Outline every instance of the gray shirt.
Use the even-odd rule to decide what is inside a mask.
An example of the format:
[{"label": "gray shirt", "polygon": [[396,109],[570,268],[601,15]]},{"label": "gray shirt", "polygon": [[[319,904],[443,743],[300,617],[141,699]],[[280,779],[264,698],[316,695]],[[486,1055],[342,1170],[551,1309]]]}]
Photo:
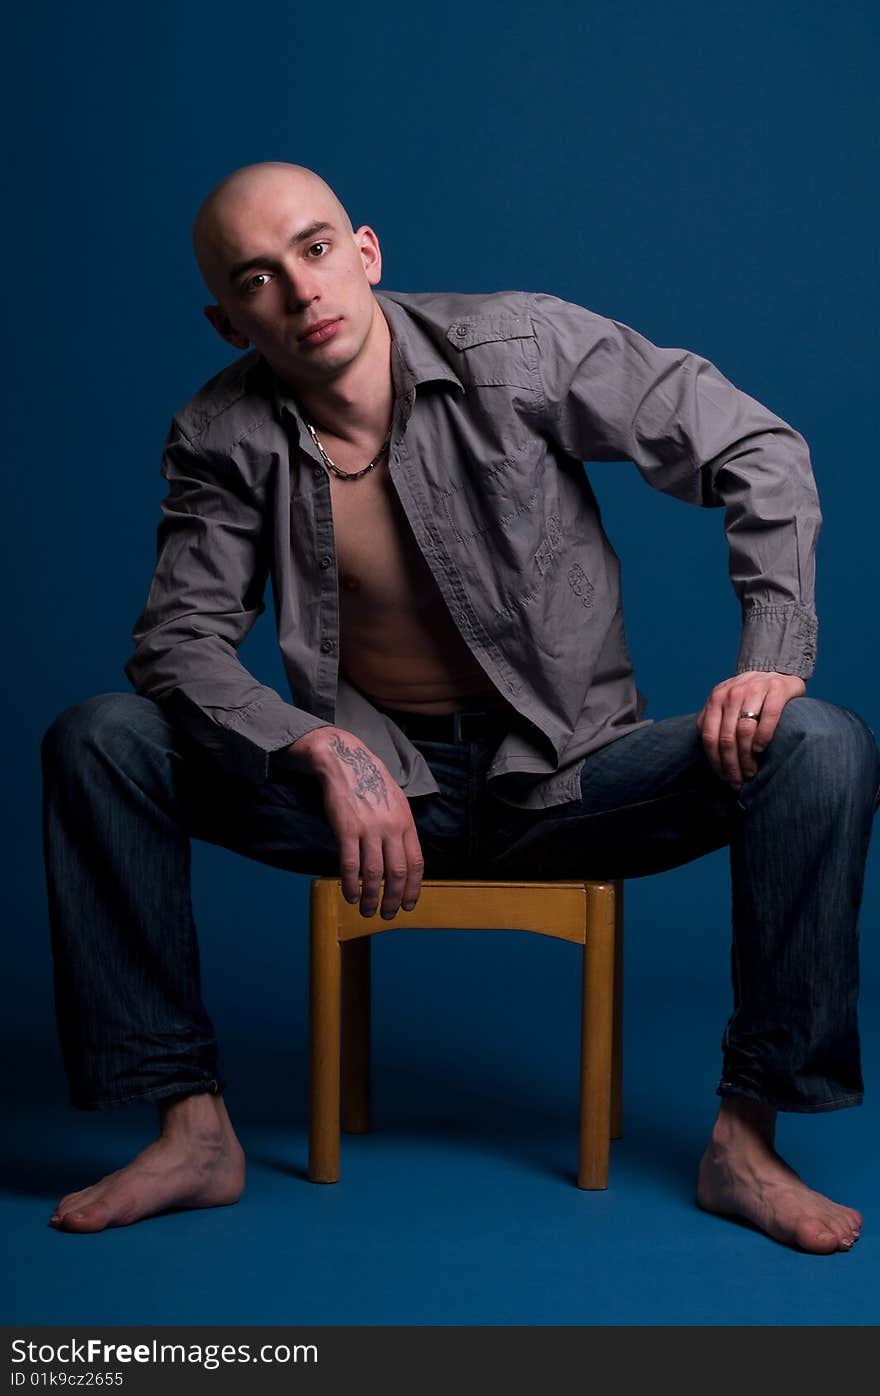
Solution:
[{"label": "gray shirt", "polygon": [[[538,809],[579,799],[582,761],[590,752],[652,721],[635,683],[622,612],[619,560],[605,533],[583,461],[630,460],[650,486],[700,507],[723,507],[731,583],[743,609],[737,670],[779,671],[809,678],[816,662],[815,547],[822,520],[807,444],[797,431],[726,379],[710,361],[684,349],[659,347],[623,323],[547,294],[376,293],[389,326],[395,409],[387,468],[418,545],[466,645],[514,712],[486,776],[494,793],[514,806]],[[136,691],[163,703],[194,739],[228,770],[257,783],[275,777],[268,757],[315,727],[332,724],[353,732],[382,760],[409,797],[438,791],[430,766],[407,736],[340,673],[339,599],[329,478],[293,399],[258,352],[251,350],[213,378],[173,418],[161,467],[168,486],[158,532],[158,561],[125,672]],[[236,650],[262,611],[267,579],[271,579],[278,638],[293,704],[249,674]]]}]

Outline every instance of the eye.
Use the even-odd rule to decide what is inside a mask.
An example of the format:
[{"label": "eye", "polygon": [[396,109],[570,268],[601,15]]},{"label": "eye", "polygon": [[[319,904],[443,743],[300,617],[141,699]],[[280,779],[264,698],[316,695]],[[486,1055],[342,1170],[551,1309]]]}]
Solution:
[{"label": "eye", "polygon": [[328,247],[329,243],[326,241],[320,241],[312,244],[309,250],[311,252],[317,247]]},{"label": "eye", "polygon": [[261,285],[253,285],[263,277],[264,282],[269,279],[269,274],[265,273],[258,273],[247,279],[243,284],[242,289],[247,293],[251,293],[255,290],[262,289]]}]

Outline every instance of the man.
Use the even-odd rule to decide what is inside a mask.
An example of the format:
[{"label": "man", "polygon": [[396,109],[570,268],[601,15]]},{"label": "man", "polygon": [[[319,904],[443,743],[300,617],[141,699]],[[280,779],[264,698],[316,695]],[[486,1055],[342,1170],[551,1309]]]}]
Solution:
[{"label": "man", "polygon": [[[699,1169],[697,1200],[705,1209],[746,1219],[779,1240],[819,1254],[848,1248],[859,1235],[861,1215],[808,1189],[773,1150],[776,1110],[823,1110],[860,1102],[862,1090],[855,1018],[857,913],[880,779],[880,755],[872,732],[854,712],[804,695],[815,661],[814,554],[821,518],[805,440],[692,352],[657,348],[631,328],[550,296],[509,293],[481,296],[378,293],[382,255],[373,229],[353,226],[332,190],[311,170],[272,162],[237,170],[208,195],[194,222],[195,255],[215,301],[204,312],[226,342],[249,353],[211,380],[175,418],[166,444],[158,563],[126,672],[137,692],[99,695],[61,714],[44,738],[46,851],[59,1026],[73,1104],[85,1109],[155,1099],[161,1135],[124,1169],[61,1200],[52,1223],[71,1232],[124,1224],[167,1207],[233,1203],[244,1188],[244,1159],[223,1102],[213,1030],[200,998],[196,936],[188,897],[189,837],[201,837],[285,868],[341,875],[345,895],[366,915],[412,909],[427,875],[618,877],[647,875],[729,844],[733,887],[734,1011],[725,1033],[719,1113]],[[725,507],[731,578],[744,612],[737,672],[713,687],[700,713],[653,722],[635,685],[623,626],[617,557],[604,534],[582,461],[632,459],[650,484],[694,504]],[[258,615],[269,575],[294,706],[247,673],[235,651]]]}]

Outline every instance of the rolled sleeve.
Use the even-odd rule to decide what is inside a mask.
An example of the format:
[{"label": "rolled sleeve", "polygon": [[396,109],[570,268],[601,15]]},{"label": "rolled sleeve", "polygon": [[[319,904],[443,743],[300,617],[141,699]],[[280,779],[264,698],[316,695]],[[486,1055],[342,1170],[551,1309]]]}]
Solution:
[{"label": "rolled sleeve", "polygon": [[136,648],[123,670],[137,692],[167,705],[170,712],[195,741],[225,769],[258,784],[271,777],[269,756],[326,722],[284,700],[275,690],[259,682],[241,663],[236,651],[263,610],[269,563],[262,543],[263,515],[243,484],[234,462],[226,455],[212,455],[197,449],[174,422],[166,440],[161,472],[170,487],[161,507],[156,564],[146,604],[131,633]]},{"label": "rolled sleeve", "polygon": [[629,326],[555,297],[537,294],[531,298],[546,419],[551,436],[567,454],[581,460],[631,460],[650,486],[699,507],[723,507],[731,583],[741,606],[742,624],[737,670],[762,669],[811,676],[815,665],[818,622],[815,611],[815,554],[822,518],[808,446],[802,434],[724,377],[712,362],[688,350],[658,347]]}]

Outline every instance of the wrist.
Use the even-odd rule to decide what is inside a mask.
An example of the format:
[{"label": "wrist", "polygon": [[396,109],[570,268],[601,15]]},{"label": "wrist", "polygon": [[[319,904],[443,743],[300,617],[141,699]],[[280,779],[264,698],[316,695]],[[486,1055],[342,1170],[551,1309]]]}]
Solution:
[{"label": "wrist", "polygon": [[318,775],[322,774],[332,759],[330,744],[333,736],[338,735],[340,729],[328,725],[308,731],[288,746],[275,753],[275,757],[286,770],[305,771]]}]

